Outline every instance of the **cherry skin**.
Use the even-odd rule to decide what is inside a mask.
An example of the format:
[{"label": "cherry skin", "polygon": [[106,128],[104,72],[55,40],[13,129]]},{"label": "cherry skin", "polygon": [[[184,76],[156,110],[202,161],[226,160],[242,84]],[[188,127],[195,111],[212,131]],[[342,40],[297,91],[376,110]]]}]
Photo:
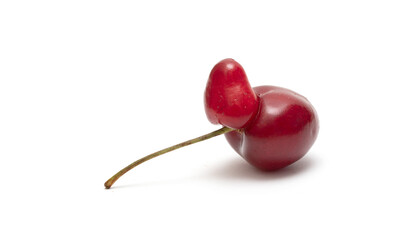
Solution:
[{"label": "cherry skin", "polygon": [[244,70],[241,65],[232,59],[224,59],[215,65],[210,74],[205,91],[204,99],[206,115],[211,123],[218,124],[235,129],[240,129],[246,126],[254,117],[257,112],[259,103],[256,95],[250,85]]},{"label": "cherry skin", "polygon": [[226,139],[236,152],[252,165],[262,170],[271,171],[280,169],[289,165],[300,159],[306,154],[313,144],[317,137],[319,128],[319,123],[317,113],[309,101],[304,97],[290,90],[283,88],[271,86],[260,86],[253,89],[258,97],[260,104],[259,110],[254,120],[245,128],[240,131],[234,131],[225,133]]}]

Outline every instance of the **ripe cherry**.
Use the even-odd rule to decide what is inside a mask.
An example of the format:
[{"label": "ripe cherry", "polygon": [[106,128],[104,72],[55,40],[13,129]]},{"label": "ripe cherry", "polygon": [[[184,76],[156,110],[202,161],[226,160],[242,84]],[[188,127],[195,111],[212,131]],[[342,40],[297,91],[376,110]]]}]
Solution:
[{"label": "ripe cherry", "polygon": [[241,65],[232,59],[225,59],[214,66],[210,74],[207,84],[204,97],[206,114],[212,124],[222,124],[224,127],[216,131],[178,144],[148,155],[134,162],[121,170],[105,182],[104,186],[108,189],[124,174],[141,163],[160,155],[188,145],[220,135],[225,134],[227,140],[237,153],[254,166],[260,169],[269,171],[276,170],[288,166],[304,156],[316,140],[319,128],[317,113],[309,101],[304,97],[288,89],[272,86],[263,86],[252,88]]}]

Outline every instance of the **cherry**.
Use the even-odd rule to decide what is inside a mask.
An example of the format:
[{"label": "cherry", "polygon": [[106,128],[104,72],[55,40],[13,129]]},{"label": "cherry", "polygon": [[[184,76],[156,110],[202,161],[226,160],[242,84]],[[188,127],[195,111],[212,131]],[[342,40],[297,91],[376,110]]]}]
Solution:
[{"label": "cherry", "polygon": [[183,142],[148,155],[130,164],[121,170],[105,182],[104,186],[108,189],[123,175],[131,169],[148,160],[176,149],[220,135],[225,134],[226,139],[236,152],[252,165],[260,169],[269,171],[278,170],[291,164],[304,156],[313,144],[317,137],[319,128],[317,113],[309,101],[304,97],[288,89],[272,86],[262,86],[251,88],[244,70],[241,65],[232,59],[224,59],[214,66],[210,74],[207,84],[204,97],[206,115],[212,124],[220,124],[224,126],[220,129],[199,137]]}]

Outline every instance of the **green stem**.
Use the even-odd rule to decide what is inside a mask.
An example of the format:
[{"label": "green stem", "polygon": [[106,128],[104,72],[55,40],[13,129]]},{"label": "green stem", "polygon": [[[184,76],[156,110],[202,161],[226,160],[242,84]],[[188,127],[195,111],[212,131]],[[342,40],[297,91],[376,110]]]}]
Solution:
[{"label": "green stem", "polygon": [[203,141],[222,134],[235,130],[227,127],[223,127],[223,128],[190,140],[183,142],[167,148],[161,150],[146,156],[132,163],[121,170],[113,176],[108,180],[106,181],[104,185],[106,189],[108,189],[123,175],[130,170],[139,165],[151,159],[161,155],[180,148],[199,142]]}]

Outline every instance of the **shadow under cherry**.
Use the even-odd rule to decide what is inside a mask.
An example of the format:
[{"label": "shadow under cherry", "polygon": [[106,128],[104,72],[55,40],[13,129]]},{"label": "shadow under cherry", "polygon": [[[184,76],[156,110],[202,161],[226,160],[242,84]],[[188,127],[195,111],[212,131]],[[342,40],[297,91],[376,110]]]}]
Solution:
[{"label": "shadow under cherry", "polygon": [[304,174],[314,168],[316,161],[314,157],[310,155],[308,155],[294,163],[282,169],[275,171],[269,172],[260,170],[252,166],[240,157],[236,157],[231,159],[221,166],[219,166],[215,169],[210,172],[207,177],[210,177],[223,180],[258,180],[277,180],[290,178]]}]

